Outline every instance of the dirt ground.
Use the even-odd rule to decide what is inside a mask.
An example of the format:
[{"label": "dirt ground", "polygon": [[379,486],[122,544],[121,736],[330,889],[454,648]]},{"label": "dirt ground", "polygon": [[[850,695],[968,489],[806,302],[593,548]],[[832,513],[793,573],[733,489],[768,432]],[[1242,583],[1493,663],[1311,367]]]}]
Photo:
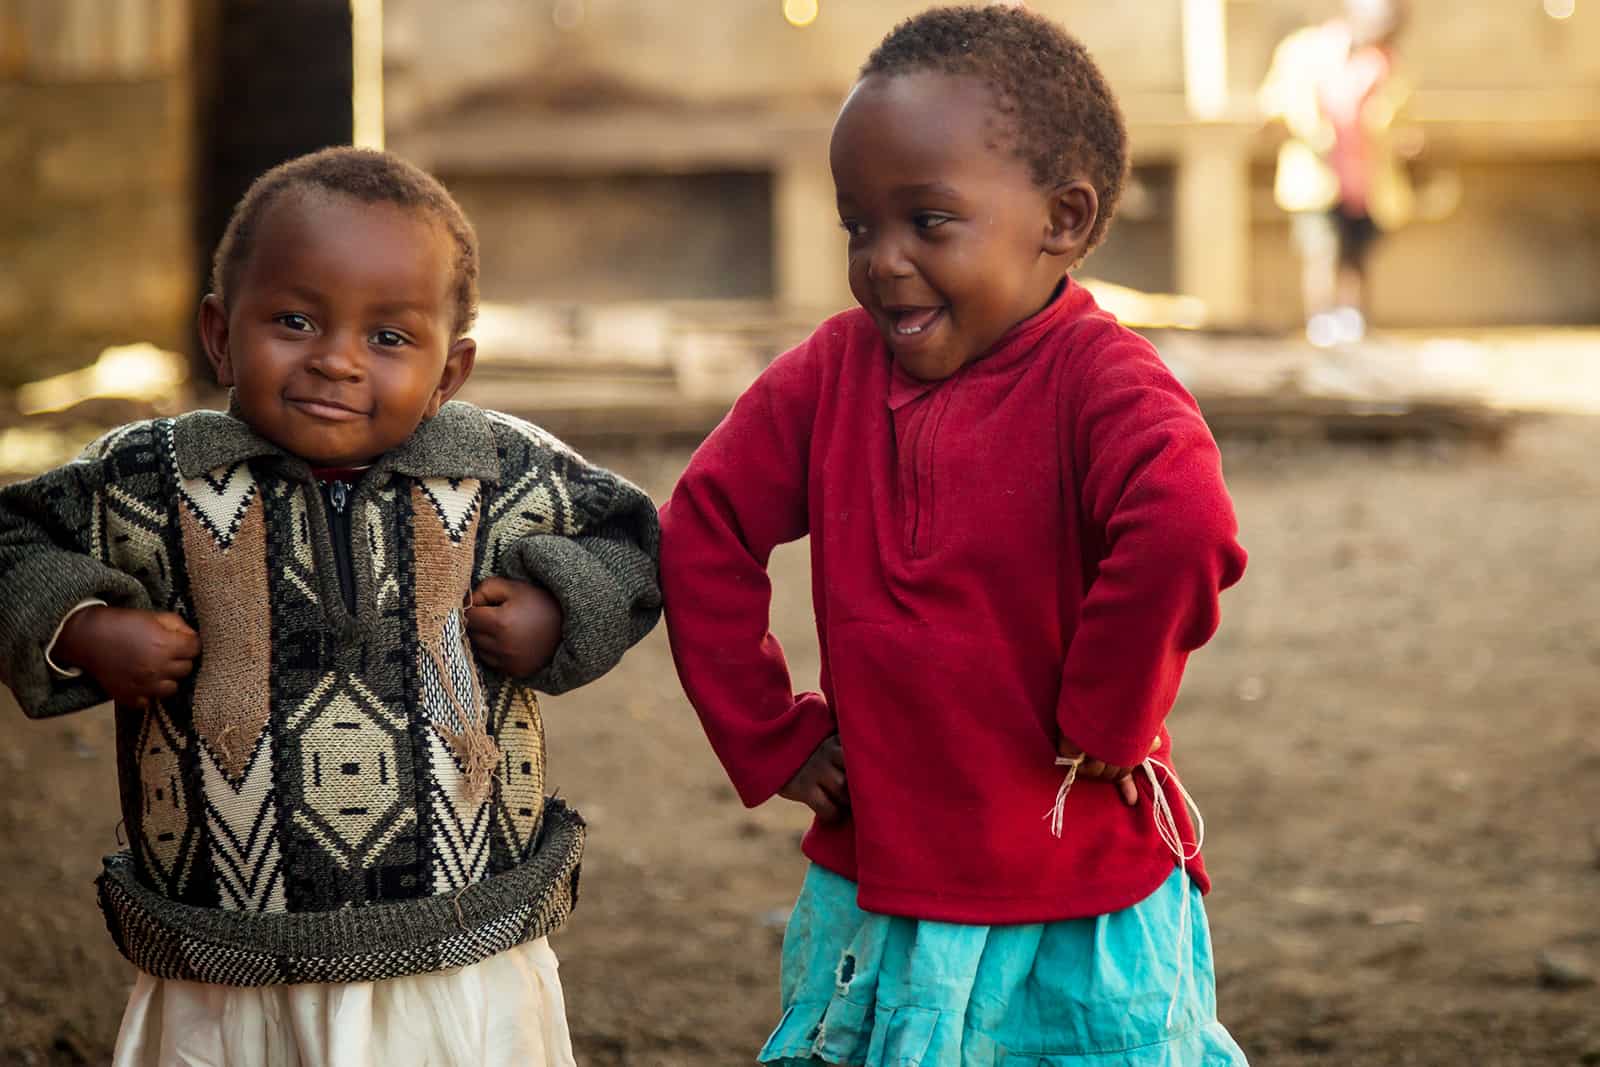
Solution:
[{"label": "dirt ground", "polygon": [[[1223,631],[1194,661],[1173,719],[1180,766],[1206,815],[1221,1016],[1258,1066],[1600,1064],[1600,723],[1600,421],[1560,417],[1525,427],[1500,451],[1443,444],[1385,446],[1226,441],[1223,445],[1252,563],[1243,584],[1225,596]],[[611,676],[581,692],[547,702],[551,781],[587,815],[591,829],[581,908],[556,943],[580,1062],[597,1066],[747,1064],[774,1020],[780,927],[804,866],[795,846],[805,819],[782,801],[749,813],[733,797],[675,683],[664,637],[659,630]],[[0,923],[0,1062],[105,1063],[131,974],[106,937],[89,885],[117,824],[110,716],[102,709],[53,722],[27,723],[7,701],[0,740]],[[816,674],[803,549],[788,548],[774,562],[782,597],[774,616],[801,680]],[[682,448],[592,453],[661,495],[687,458]]]}]

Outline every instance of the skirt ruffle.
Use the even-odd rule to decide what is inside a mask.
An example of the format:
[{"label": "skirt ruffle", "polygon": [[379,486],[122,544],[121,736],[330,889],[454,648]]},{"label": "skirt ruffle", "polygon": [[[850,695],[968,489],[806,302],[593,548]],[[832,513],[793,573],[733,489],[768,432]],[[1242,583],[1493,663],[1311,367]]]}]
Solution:
[{"label": "skirt ruffle", "polygon": [[760,1062],[785,1067],[823,1063],[891,1067],[1238,1067],[1247,1059],[1216,1017],[1210,941],[1199,892],[1178,871],[1150,897],[1131,908],[1104,916],[1042,924],[988,927],[923,921],[865,913],[855,907],[855,883],[813,865],[790,920],[783,952],[783,1017],[759,1055]]}]

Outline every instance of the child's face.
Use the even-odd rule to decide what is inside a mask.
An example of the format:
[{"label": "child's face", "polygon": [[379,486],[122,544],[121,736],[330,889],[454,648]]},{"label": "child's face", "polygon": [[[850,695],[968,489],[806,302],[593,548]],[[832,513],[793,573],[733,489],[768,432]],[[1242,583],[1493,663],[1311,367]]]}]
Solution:
[{"label": "child's face", "polygon": [[221,385],[233,386],[242,418],[260,435],[316,466],[362,466],[405,441],[467,379],[476,351],[471,339],[453,340],[456,310],[453,243],[444,228],[428,217],[388,203],[367,203],[335,194],[293,189],[265,208],[251,252],[224,307],[213,294],[201,307],[201,334]]},{"label": "child's face", "polygon": [[1094,220],[1093,189],[1088,190],[1088,223],[1070,213],[1083,208],[1083,190],[1074,182],[1071,196],[1037,186],[1026,163],[1008,149],[1008,136],[991,91],[977,79],[934,72],[916,72],[893,76],[871,75],[857,84],[834,126],[830,154],[840,216],[849,234],[848,269],[852,294],[873,318],[895,360],[912,376],[925,380],[944,379],[989,350],[1010,328],[1043,308]]}]

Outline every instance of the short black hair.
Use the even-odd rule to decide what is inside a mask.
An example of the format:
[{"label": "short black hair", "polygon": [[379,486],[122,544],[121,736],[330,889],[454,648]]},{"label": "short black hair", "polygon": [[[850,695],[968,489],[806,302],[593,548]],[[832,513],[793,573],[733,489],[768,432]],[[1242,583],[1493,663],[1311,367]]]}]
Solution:
[{"label": "short black hair", "polygon": [[1076,179],[1087,179],[1096,190],[1100,208],[1084,252],[1092,250],[1103,238],[1120,197],[1128,167],[1127,131],[1114,93],[1083,45],[1051,20],[1013,5],[936,7],[899,23],[869,56],[859,73],[862,78],[872,75],[892,76],[927,70],[974,77],[986,83],[996,95],[997,108],[1012,126],[1013,151],[1030,166],[1034,182],[1045,189]]},{"label": "short black hair", "polygon": [[477,316],[479,257],[476,233],[460,207],[438,179],[390,152],[348,146],[334,146],[292,159],[258,176],[235,207],[214,255],[209,287],[225,305],[253,248],[261,219],[270,205],[292,191],[323,191],[350,197],[365,203],[387,203],[432,215],[448,232],[457,249],[454,266],[456,297],[454,337],[463,337]]}]

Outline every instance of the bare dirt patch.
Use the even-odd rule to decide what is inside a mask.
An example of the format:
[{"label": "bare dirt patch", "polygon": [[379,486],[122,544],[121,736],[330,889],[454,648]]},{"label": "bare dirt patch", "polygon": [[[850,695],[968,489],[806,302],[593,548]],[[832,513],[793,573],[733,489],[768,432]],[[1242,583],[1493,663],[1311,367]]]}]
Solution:
[{"label": "bare dirt patch", "polygon": [[[1173,721],[1181,769],[1207,815],[1221,1015],[1258,1065],[1600,1065],[1600,758],[1600,421],[1564,417],[1526,427],[1499,452],[1440,444],[1380,448],[1230,441],[1223,445],[1252,563],[1243,585],[1226,595],[1223,631],[1194,661]],[[612,675],[584,691],[547,702],[551,780],[591,821],[581,909],[556,939],[580,1061],[587,1065],[747,1064],[774,1020],[781,921],[804,867],[795,845],[806,820],[781,801],[747,812],[736,802],[677,687],[659,630]],[[104,708],[53,722],[28,723],[7,703],[0,759],[9,786],[0,802],[0,1063],[105,1063],[130,978],[96,914],[90,882],[117,834],[112,729]],[[779,552],[776,621],[801,680],[816,676],[803,547]],[[662,495],[688,456],[684,449],[637,449],[594,454]]]}]

